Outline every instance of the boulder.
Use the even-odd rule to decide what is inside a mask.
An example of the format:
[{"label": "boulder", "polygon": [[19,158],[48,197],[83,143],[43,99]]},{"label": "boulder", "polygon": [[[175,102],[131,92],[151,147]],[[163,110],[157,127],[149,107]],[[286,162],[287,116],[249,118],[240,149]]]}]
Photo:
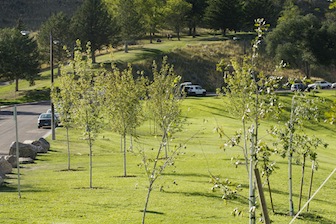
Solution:
[{"label": "boulder", "polygon": [[1,157],[0,160],[0,172],[4,174],[8,174],[12,172],[12,165],[3,157]]},{"label": "boulder", "polygon": [[34,163],[34,160],[32,158],[26,157],[20,157],[19,159],[19,163],[22,164],[29,164]]},{"label": "boulder", "polygon": [[[21,157],[35,159],[37,154],[37,148],[36,146],[31,144],[27,144],[19,142],[19,157]],[[16,155],[16,142],[12,142],[11,147],[10,145],[9,155]]]},{"label": "boulder", "polygon": [[47,153],[50,148],[50,146],[49,142],[44,139],[45,138],[39,138],[41,139],[32,142],[31,144],[37,147],[37,152],[40,153]]},{"label": "boulder", "polygon": [[17,168],[17,160],[16,156],[12,155],[8,155],[3,157],[11,164],[13,168]]}]

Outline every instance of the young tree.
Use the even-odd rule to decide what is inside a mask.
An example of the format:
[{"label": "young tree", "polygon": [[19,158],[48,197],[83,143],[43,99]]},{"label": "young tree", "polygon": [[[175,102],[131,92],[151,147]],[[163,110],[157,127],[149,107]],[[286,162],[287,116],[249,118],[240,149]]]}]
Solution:
[{"label": "young tree", "polygon": [[15,91],[19,91],[19,79],[25,79],[29,81],[30,85],[34,85],[34,81],[40,71],[39,58],[36,41],[28,35],[22,35],[19,29],[12,28],[5,28],[0,31],[0,74],[4,77],[11,80],[15,80]]},{"label": "young tree", "polygon": [[[268,162],[265,156],[265,151],[260,148],[267,149],[260,140],[259,135],[259,131],[260,119],[264,118],[272,112],[276,114],[279,108],[277,97],[275,94],[275,90],[278,86],[279,79],[272,77],[268,77],[258,70],[258,55],[259,45],[263,39],[264,33],[268,26],[262,18],[256,21],[256,28],[257,36],[253,44],[253,53],[251,58],[245,57],[244,60],[232,60],[229,66],[233,68],[233,72],[228,72],[230,69],[222,62],[217,68],[224,73],[225,85],[223,89],[225,94],[230,101],[230,111],[241,117],[243,133],[235,136],[229,139],[226,145],[235,146],[239,145],[241,138],[243,142],[243,154],[247,165],[249,180],[249,207],[250,223],[256,223],[255,211],[256,207],[255,196],[255,191],[253,174],[256,168],[257,162],[263,159],[265,163]],[[222,136],[227,136],[220,128],[218,133]]]},{"label": "young tree", "polygon": [[95,52],[105,45],[109,45],[119,32],[119,29],[115,20],[108,12],[105,3],[101,0],[84,0],[84,1],[80,8],[76,11],[75,15],[71,18],[71,24],[70,28],[73,35],[73,40],[80,39],[82,43],[91,42],[91,54],[92,62],[95,63]]},{"label": "young tree", "polygon": [[[181,78],[175,74],[172,66],[167,63],[167,57],[165,57],[162,62],[160,70],[154,60],[153,63],[153,77],[154,79],[150,85],[148,93],[148,104],[157,120],[160,127],[161,140],[155,156],[152,158],[147,155],[143,151],[143,163],[145,168],[149,183],[143,214],[142,223],[144,224],[149,200],[155,182],[167,166],[171,164],[178,151],[184,146],[182,145],[177,146],[168,153],[167,148],[169,137],[175,132],[181,129],[183,119],[181,117],[180,103],[181,99],[178,84]],[[164,159],[162,159],[162,152],[165,151]]]},{"label": "young tree", "polygon": [[[307,136],[299,132],[300,128],[302,128],[303,122],[306,120],[315,120],[319,118],[319,110],[316,103],[319,99],[312,99],[308,98],[306,94],[297,92],[292,96],[291,107],[291,113],[285,128],[283,129],[272,131],[279,138],[279,143],[275,143],[276,145],[280,144],[283,148],[280,155],[288,158],[288,174],[289,208],[289,212],[290,216],[294,216],[294,210],[292,182],[293,177],[292,172],[292,165],[293,155],[301,152],[303,159],[304,163],[307,155],[313,155],[315,152],[310,148],[315,148],[322,143],[320,139],[317,138],[311,139]],[[302,176],[304,176],[304,166],[302,169]],[[304,182],[301,181],[301,188]]]},{"label": "young tree", "polygon": [[72,110],[72,117],[74,121],[78,126],[82,130],[84,139],[88,141],[89,147],[89,158],[90,184],[90,188],[92,188],[92,147],[97,134],[98,134],[102,127],[103,118],[102,113],[102,100],[101,95],[98,88],[95,83],[95,79],[99,74],[100,70],[92,70],[92,61],[90,57],[91,53],[89,44],[86,48],[88,49],[85,54],[82,53],[80,45],[82,45],[78,39],[77,44],[77,48],[75,51],[74,60],[70,64],[73,73],[72,77],[76,79],[75,80],[72,90],[74,92],[75,96],[72,102],[73,109]]},{"label": "young tree", "polygon": [[104,106],[107,119],[112,129],[120,134],[123,140],[123,147],[121,144],[121,149],[123,148],[124,158],[124,177],[127,176],[126,156],[127,152],[126,143],[126,135],[128,134],[133,135],[135,128],[139,126],[143,121],[142,110],[142,99],[144,98],[145,90],[145,80],[142,76],[137,79],[134,78],[131,65],[129,65],[128,69],[121,71],[115,67],[113,67],[111,72],[106,71],[105,74],[96,79],[96,83],[99,87],[104,100],[102,102]]},{"label": "young tree", "polygon": [[187,21],[187,14],[190,12],[192,5],[183,0],[167,0],[166,4],[164,8],[164,12],[166,24],[176,32],[178,40],[180,40],[180,35],[181,31],[184,27]]},{"label": "young tree", "polygon": [[68,66],[62,66],[61,71],[61,75],[58,79],[58,87],[54,88],[51,93],[52,100],[57,109],[58,113],[60,114],[60,118],[62,126],[66,128],[67,149],[68,155],[68,165],[67,170],[71,170],[70,160],[71,158],[70,148],[69,141],[69,130],[73,123],[72,114],[74,107],[74,103],[79,97],[77,92],[75,92],[73,88],[76,86],[76,76],[74,72],[70,73],[68,72],[69,70]]},{"label": "young tree", "polygon": [[147,105],[151,110],[156,122],[160,128],[163,136],[165,152],[165,157],[167,157],[167,154],[169,139],[172,134],[180,129],[182,124],[183,124],[183,120],[180,115],[181,114],[180,105],[181,97],[179,97],[180,93],[177,85],[180,80],[180,76],[177,76],[174,71],[172,66],[167,62],[168,57],[163,57],[161,68],[160,69],[154,60],[152,69],[153,75],[153,80],[150,84],[148,91],[148,96]]}]

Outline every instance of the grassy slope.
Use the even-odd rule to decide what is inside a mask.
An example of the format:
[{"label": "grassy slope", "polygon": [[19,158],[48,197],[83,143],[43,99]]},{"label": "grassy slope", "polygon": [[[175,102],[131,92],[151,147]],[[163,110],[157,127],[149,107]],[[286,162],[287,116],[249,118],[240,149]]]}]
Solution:
[{"label": "grassy slope", "polygon": [[[83,219],[89,223],[139,223],[142,215],[140,211],[144,204],[147,183],[143,167],[137,166],[142,163],[138,151],[143,148],[149,153],[154,152],[159,140],[149,133],[151,129],[147,123],[137,131],[140,136],[139,143],[135,144],[134,153],[128,153],[128,174],[133,177],[123,178],[122,155],[119,149],[120,137],[112,133],[104,132],[94,144],[94,155],[93,184],[96,189],[89,189],[88,156],[88,145],[82,140],[77,130],[71,130],[71,158],[73,171],[65,171],[67,158],[64,128],[57,129],[57,140],[52,143],[51,153],[39,156],[35,164],[23,166],[22,199],[17,199],[15,174],[10,175],[9,185],[0,189],[0,222],[15,223],[83,223]],[[206,97],[208,98],[188,98],[184,103],[184,109],[188,122],[183,132],[177,135],[171,145],[183,142],[194,136],[188,143],[186,149],[178,156],[174,167],[170,167],[156,184],[149,206],[148,223],[224,223],[246,223],[248,215],[247,194],[248,196],[247,174],[244,166],[234,167],[230,159],[238,156],[242,158],[240,149],[228,149],[224,152],[218,148],[223,143],[213,131],[214,127],[221,126],[229,133],[238,130],[240,122],[226,112],[226,105],[221,99]],[[177,57],[175,62],[183,61],[183,55],[196,55],[194,63],[199,63],[210,60],[208,52],[216,52],[212,46],[214,41],[198,43],[198,39],[189,38],[182,41],[166,41],[149,45],[144,42],[140,48],[131,50],[129,54],[125,54],[120,51],[114,53],[111,59],[109,55],[98,57],[99,62],[137,61],[139,58],[146,59],[171,52],[172,47],[190,46],[195,43],[195,48],[176,49],[171,53]],[[315,175],[314,192],[335,167],[335,128],[326,124],[308,126],[308,132],[324,139],[330,144],[329,150],[318,149],[319,170]],[[311,213],[305,215],[305,220],[295,223],[332,223],[336,222],[333,188],[335,181],[333,177],[311,203]],[[285,215],[288,211],[287,180],[286,160],[274,156],[280,168],[275,175],[271,177],[276,214],[271,214],[271,219],[276,223],[288,223],[290,218]],[[228,178],[235,184],[242,184],[243,190],[237,200],[225,202],[221,199],[222,194],[219,190],[212,193],[209,172],[224,179]],[[294,203],[297,210],[300,167],[295,164],[294,171]],[[24,82],[20,82],[21,93],[27,98],[16,99],[20,102],[31,101],[30,94],[24,94],[30,91],[41,93]],[[44,72],[37,82],[38,90],[47,90],[50,83],[48,72]],[[0,87],[0,95],[8,102],[14,101],[12,94],[13,86]],[[230,214],[236,207],[244,212],[242,217],[234,217]],[[336,95],[333,91],[326,91],[321,93],[334,100]],[[201,54],[192,52],[196,48],[201,49],[206,59],[200,59]],[[262,123],[262,130],[268,128],[273,122]],[[310,162],[307,163],[306,183],[308,183]],[[285,95],[282,99],[288,104],[291,98]],[[234,51],[217,50],[217,53]],[[307,185],[303,190],[306,195]],[[274,141],[270,137],[266,137],[270,141]],[[265,193],[269,204],[267,192]],[[285,122],[280,120],[280,125]],[[228,46],[222,45],[223,49]],[[147,66],[151,66],[143,62]]]},{"label": "grassy slope", "polygon": [[[149,132],[154,130],[147,123],[137,130],[137,134],[141,137],[134,146],[134,153],[128,152],[127,178],[119,177],[123,174],[122,157],[119,147],[120,141],[119,136],[109,132],[102,133],[94,144],[93,189],[88,189],[89,184],[88,157],[88,145],[81,138],[77,130],[71,130],[71,161],[73,171],[64,171],[67,166],[67,158],[65,138],[65,130],[61,128],[57,129],[57,140],[52,142],[51,151],[47,154],[39,155],[35,164],[24,165],[22,171],[22,198],[18,200],[15,186],[17,182],[15,174],[11,175],[7,186],[1,188],[0,217],[0,222],[15,223],[140,223],[143,208],[145,199],[147,182],[143,167],[139,166],[142,159],[138,152],[142,148],[149,154],[153,153],[158,146],[159,140]],[[239,148],[228,149],[224,152],[218,148],[223,143],[213,131],[215,126],[222,126],[228,133],[232,133],[239,128],[239,119],[234,118],[225,111],[226,105],[224,101],[215,97],[189,98],[183,102],[184,114],[188,119],[183,132],[178,134],[170,144],[172,146],[190,139],[175,161],[174,166],[168,168],[164,174],[157,182],[150,200],[147,223],[248,223],[248,184],[245,166],[236,167],[231,164],[231,158],[242,154]],[[336,183],[336,179],[332,177],[310,205],[310,213],[304,213],[304,220],[298,220],[294,223],[336,223],[335,207],[336,196],[333,189]],[[318,149],[319,169],[315,174],[313,193],[335,167],[335,128],[326,124],[312,125],[307,129],[310,134],[317,134],[330,144],[330,149]],[[270,215],[274,223],[288,223],[291,219],[285,215],[288,211],[287,194],[287,179],[286,159],[274,156],[280,169],[271,178],[276,213]],[[222,194],[219,190],[212,193],[209,172],[224,179],[228,178],[234,184],[242,184],[243,190],[237,200],[224,202],[221,198]],[[300,166],[294,164],[294,203],[297,210],[300,170]],[[244,212],[241,217],[234,217],[230,214],[236,207]],[[306,196],[310,164],[308,161],[306,176],[305,194]],[[335,100],[336,95],[332,91],[321,93]],[[262,123],[263,131],[273,122]],[[283,101],[288,103],[290,97],[282,97]],[[265,191],[266,197],[269,204],[267,191]]]}]

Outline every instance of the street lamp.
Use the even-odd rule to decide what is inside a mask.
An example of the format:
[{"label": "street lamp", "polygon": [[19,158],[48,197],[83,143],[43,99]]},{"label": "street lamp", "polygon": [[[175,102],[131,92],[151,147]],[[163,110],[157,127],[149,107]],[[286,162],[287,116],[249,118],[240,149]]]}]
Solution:
[{"label": "street lamp", "polygon": [[[52,34],[50,31],[50,63],[51,81],[51,91],[53,91],[54,78],[53,63],[53,41]],[[51,105],[51,122],[52,136],[52,140],[54,140],[56,139],[55,132],[55,113],[54,106],[52,98],[50,99]]]}]

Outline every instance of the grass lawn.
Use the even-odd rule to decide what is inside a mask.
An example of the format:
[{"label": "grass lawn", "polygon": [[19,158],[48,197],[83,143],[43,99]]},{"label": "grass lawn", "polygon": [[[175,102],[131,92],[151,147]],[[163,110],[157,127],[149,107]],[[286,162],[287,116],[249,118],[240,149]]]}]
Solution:
[{"label": "grass lawn", "polygon": [[[56,140],[47,139],[52,143],[50,153],[39,155],[34,164],[22,165],[21,199],[18,198],[16,169],[6,180],[6,186],[0,188],[0,223],[141,223],[142,211],[144,206],[148,183],[139,151],[144,149],[147,155],[155,154],[160,138],[154,135],[152,124],[147,122],[136,131],[139,137],[134,143],[132,152],[127,152],[127,177],[123,177],[123,155],[120,151],[120,136],[107,131],[102,132],[93,145],[93,189],[89,189],[89,145],[82,139],[79,130],[71,129],[71,171],[67,171],[67,151],[64,128],[58,128],[56,132]],[[240,128],[240,119],[227,113],[225,100],[214,97],[189,97],[183,103],[183,110],[187,120],[183,132],[176,134],[170,143],[170,147],[182,143],[186,143],[186,147],[180,151],[172,166],[168,167],[156,183],[150,199],[145,223],[248,223],[248,176],[244,165],[236,167],[232,164],[231,158],[242,157],[241,149],[237,148],[219,149],[223,142],[214,131],[214,127],[221,126],[230,135]],[[336,196],[335,192],[336,176],[334,175],[321,190],[310,204],[309,212],[304,212],[295,223],[336,223]],[[292,217],[288,217],[287,160],[275,155],[271,158],[276,161],[279,168],[270,178],[275,208],[275,214],[270,209],[270,202],[267,189],[264,189],[271,220],[275,223],[289,223]],[[328,149],[318,148],[319,169],[314,175],[313,193],[336,166],[335,127],[325,123],[318,124],[306,124],[307,133],[324,139],[329,145]],[[233,187],[241,183],[242,189],[235,200],[222,200],[222,189],[211,191],[210,173],[219,177],[223,180],[228,179]],[[294,164],[293,173],[294,209],[297,209],[301,168],[299,164]],[[284,122],[267,121],[260,123],[264,138],[269,142],[275,141],[265,133],[269,125],[283,125]],[[303,203],[306,203],[311,164],[308,160],[306,170]],[[336,100],[335,91],[324,91],[316,95]],[[231,214],[236,208],[243,213],[236,217]],[[284,96],[280,99],[287,104],[290,100],[290,96]],[[257,212],[258,218],[261,211],[259,206]]]}]

